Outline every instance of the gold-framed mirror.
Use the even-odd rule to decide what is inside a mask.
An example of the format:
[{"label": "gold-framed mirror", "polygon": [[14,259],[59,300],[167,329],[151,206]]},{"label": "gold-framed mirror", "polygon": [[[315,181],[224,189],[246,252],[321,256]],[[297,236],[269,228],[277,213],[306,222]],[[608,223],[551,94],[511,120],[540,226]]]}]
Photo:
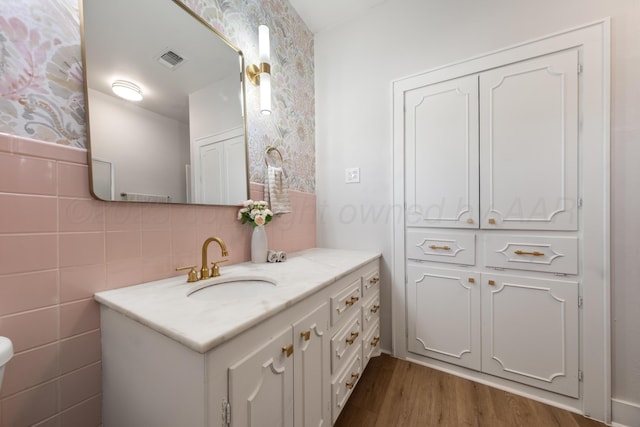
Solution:
[{"label": "gold-framed mirror", "polygon": [[[81,0],[82,38],[91,193],[100,200],[190,204],[236,205],[248,198],[248,172],[244,81],[243,77],[244,59],[241,51],[178,0]],[[129,101],[116,96],[112,87],[115,81],[116,85],[127,86],[143,98],[137,101]]]}]

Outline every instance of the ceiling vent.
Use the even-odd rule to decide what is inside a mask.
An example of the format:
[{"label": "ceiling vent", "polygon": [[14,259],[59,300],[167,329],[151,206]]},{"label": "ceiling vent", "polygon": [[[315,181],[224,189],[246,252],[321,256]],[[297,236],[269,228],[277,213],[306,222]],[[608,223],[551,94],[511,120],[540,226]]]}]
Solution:
[{"label": "ceiling vent", "polygon": [[173,50],[168,49],[165,50],[159,55],[157,57],[158,62],[166,67],[170,69],[175,69],[182,65],[186,60],[184,57]]}]

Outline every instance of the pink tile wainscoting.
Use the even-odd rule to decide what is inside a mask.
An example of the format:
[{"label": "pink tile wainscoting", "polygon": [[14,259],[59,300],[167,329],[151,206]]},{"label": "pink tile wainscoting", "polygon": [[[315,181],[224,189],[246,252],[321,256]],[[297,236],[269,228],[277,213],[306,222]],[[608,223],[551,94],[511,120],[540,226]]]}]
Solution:
[{"label": "pink tile wainscoting", "polygon": [[[177,266],[199,263],[201,243],[209,236],[218,235],[227,242],[231,264],[250,260],[251,227],[236,220],[237,208],[102,202],[93,200],[89,192],[85,150],[39,142],[0,133],[0,335],[11,337],[15,347],[15,355],[7,366],[0,398],[0,427],[42,426],[96,426],[101,424],[101,355],[98,304],[91,298],[95,292],[173,276]],[[290,191],[293,213],[276,217],[267,228],[270,248],[290,252],[315,247],[316,202],[314,194]],[[251,183],[251,199],[263,199],[263,185]]]}]

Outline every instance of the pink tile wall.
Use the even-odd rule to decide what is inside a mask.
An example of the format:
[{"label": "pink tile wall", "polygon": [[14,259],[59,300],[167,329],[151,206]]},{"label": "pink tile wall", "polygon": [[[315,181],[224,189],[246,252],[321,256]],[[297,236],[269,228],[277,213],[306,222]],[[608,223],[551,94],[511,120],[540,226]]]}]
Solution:
[{"label": "pink tile wall", "polygon": [[[9,337],[14,343],[15,355],[6,368],[0,399],[0,427],[43,426],[85,427],[101,425],[101,360],[99,307],[92,297],[95,292],[177,275],[175,267],[199,263],[201,243],[209,236],[218,235],[227,243],[231,264],[250,260],[251,226],[242,224],[236,219],[237,207],[216,207],[107,203],[93,200],[89,192],[85,151],[16,137],[0,133],[0,335]],[[267,227],[270,248],[290,252],[315,247],[316,202],[313,194],[290,191],[293,213],[276,217]],[[251,199],[263,199],[263,185],[251,184]]]}]

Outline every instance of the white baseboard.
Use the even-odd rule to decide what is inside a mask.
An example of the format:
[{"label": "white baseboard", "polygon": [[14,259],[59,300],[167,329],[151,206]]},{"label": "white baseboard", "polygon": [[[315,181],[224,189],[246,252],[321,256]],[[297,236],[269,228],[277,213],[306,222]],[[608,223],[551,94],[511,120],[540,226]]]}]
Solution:
[{"label": "white baseboard", "polygon": [[612,399],[612,426],[619,427],[640,427],[640,405],[627,401],[616,399]]}]

